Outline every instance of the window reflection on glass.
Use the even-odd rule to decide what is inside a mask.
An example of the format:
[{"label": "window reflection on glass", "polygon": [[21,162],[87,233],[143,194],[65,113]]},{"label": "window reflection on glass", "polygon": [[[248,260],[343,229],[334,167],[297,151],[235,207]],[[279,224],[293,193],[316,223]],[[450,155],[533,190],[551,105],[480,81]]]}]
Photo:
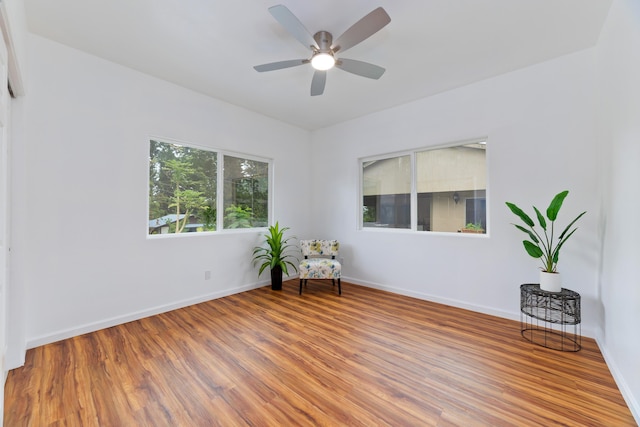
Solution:
[{"label": "window reflection on glass", "polygon": [[363,227],[402,228],[411,228],[410,216],[411,168],[410,156],[404,156],[365,162],[362,167],[363,185]]},{"label": "window reflection on glass", "polygon": [[457,146],[416,152],[417,227],[421,231],[486,233],[487,226],[486,209],[486,143],[476,143]]},{"label": "window reflection on glass", "polygon": [[224,156],[224,229],[259,227],[268,227],[268,163],[230,156]]},{"label": "window reflection on glass", "polygon": [[151,140],[150,145],[149,170],[149,234],[163,234],[211,231],[216,229],[217,156],[215,152],[198,149],[182,145]]},{"label": "window reflection on glass", "polygon": [[412,180],[412,165],[415,169],[415,200],[417,205],[414,211],[417,216],[413,221],[418,231],[457,232],[485,234],[487,229],[486,202],[486,141],[480,141],[449,147],[417,151],[412,154],[373,160],[362,161],[362,227],[397,228],[411,229],[412,220]]},{"label": "window reflection on glass", "polygon": [[[268,213],[269,201],[269,162],[232,156],[215,151],[196,148],[176,143],[151,140],[149,160],[149,235],[162,234],[176,234],[213,231],[227,229],[266,227],[269,223]],[[218,168],[222,168],[223,181],[218,182]],[[221,194],[223,207],[218,207],[218,198]]]}]

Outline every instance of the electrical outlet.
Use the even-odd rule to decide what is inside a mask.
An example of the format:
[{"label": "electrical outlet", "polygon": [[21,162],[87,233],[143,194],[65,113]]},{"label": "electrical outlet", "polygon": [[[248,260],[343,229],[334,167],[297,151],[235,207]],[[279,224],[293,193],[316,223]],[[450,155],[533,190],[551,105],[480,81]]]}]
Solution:
[{"label": "electrical outlet", "polygon": [[211,271],[208,270],[204,272],[204,279],[206,280],[210,280],[211,278]]},{"label": "electrical outlet", "polygon": [[342,257],[340,257],[340,264],[343,265],[344,265],[344,258]]}]

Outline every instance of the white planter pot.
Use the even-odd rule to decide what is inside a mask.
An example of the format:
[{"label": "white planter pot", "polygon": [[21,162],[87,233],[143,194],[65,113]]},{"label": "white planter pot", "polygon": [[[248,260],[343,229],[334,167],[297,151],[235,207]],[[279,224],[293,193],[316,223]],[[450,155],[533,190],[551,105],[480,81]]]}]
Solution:
[{"label": "white planter pot", "polygon": [[545,291],[552,292],[560,292],[562,288],[561,281],[561,277],[560,273],[551,273],[540,271],[540,289]]}]

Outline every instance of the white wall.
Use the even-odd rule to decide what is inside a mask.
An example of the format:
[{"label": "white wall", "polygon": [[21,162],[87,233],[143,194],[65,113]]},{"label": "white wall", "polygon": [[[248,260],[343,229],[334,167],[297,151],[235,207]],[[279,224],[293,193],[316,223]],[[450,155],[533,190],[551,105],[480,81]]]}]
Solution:
[{"label": "white wall", "polygon": [[[292,228],[293,233],[306,234],[307,220],[292,207],[308,205],[309,199],[303,188],[307,182],[308,132],[180,88],[36,36],[29,36],[30,82],[27,107],[26,150],[14,159],[14,168],[26,168],[26,179],[14,188],[15,203],[24,208],[14,226],[21,239],[22,254],[16,267],[21,269],[19,286],[26,286],[26,340],[30,347],[182,305],[255,287],[258,282],[257,272],[251,265],[251,248],[258,243],[261,233],[256,232],[157,239],[147,239],[148,139],[150,135],[168,138],[275,159],[275,219]],[[212,271],[212,280],[204,280],[204,270]],[[270,281],[266,274],[259,279],[263,283]]]},{"label": "white wall", "polygon": [[27,27],[23,0],[2,0],[0,6],[3,10],[5,20],[3,28],[4,35],[6,40],[11,42],[9,54],[9,78],[14,95],[24,95],[24,86],[28,80],[25,69],[26,55],[27,50],[26,47]]},{"label": "white wall", "polygon": [[[15,278],[19,275],[14,268],[13,258],[17,248],[14,228],[10,227],[7,239],[10,248],[8,268],[9,278],[8,283],[7,328],[7,338],[6,369],[21,365],[24,359],[25,339],[25,319],[23,307],[26,305],[24,287],[16,284]],[[24,72],[26,57],[25,40],[27,35],[23,1],[17,0],[5,0],[0,3],[3,17],[2,29],[5,40],[10,43],[9,50],[9,80],[13,93],[17,95],[24,95],[24,86],[27,80],[26,73]],[[24,103],[22,98],[11,100],[10,110],[9,137],[9,185],[12,191],[14,183],[21,180],[23,168],[13,165],[12,158],[16,152],[20,152],[24,147],[20,142],[24,140]],[[8,201],[9,212],[7,218],[12,225],[18,206],[10,193]],[[0,392],[0,400],[3,395],[3,388]]]},{"label": "white wall", "polygon": [[[321,234],[330,234],[341,241],[341,252],[345,259],[344,275],[355,282],[519,320],[519,284],[538,282],[538,261],[528,256],[522,246],[523,235],[509,223],[517,221],[504,204],[507,200],[529,208],[533,204],[545,209],[555,194],[565,189],[570,191],[559,217],[564,226],[583,210],[589,211],[579,224],[580,228],[563,249],[559,265],[565,286],[582,293],[583,334],[590,335],[600,322],[596,288],[596,263],[599,251],[597,228],[598,216],[596,143],[594,121],[594,50],[590,49],[518,71],[315,132],[312,137],[317,168],[313,175],[316,198],[328,202],[316,207],[313,222]],[[358,158],[394,151],[438,145],[488,136],[488,207],[489,213],[488,236],[399,232],[384,230],[357,230],[358,208]]]},{"label": "white wall", "polygon": [[636,418],[640,422],[640,344],[638,332],[640,324],[640,247],[637,242],[640,235],[640,223],[637,218],[640,211],[640,194],[638,187],[640,175],[640,4],[637,0],[615,0],[613,4],[598,46],[598,86],[600,93],[598,115],[601,126],[598,143],[602,151],[603,182],[605,187],[602,197],[600,232],[604,238],[604,246],[598,291],[602,299],[603,321],[598,332],[599,343],[608,363]]},{"label": "white wall", "polygon": [[[626,398],[638,419],[640,343],[635,334],[639,319],[638,273],[637,222],[630,218],[638,209],[638,119],[640,115],[638,37],[640,14],[635,0],[616,0],[598,47],[318,131],[308,133],[33,36],[28,36],[30,88],[24,102],[27,111],[23,143],[13,156],[14,182],[14,286],[24,290],[25,339],[33,346],[194,301],[251,288],[258,280],[248,261],[258,233],[151,240],[146,239],[147,139],[150,134],[275,158],[275,218],[292,227],[299,237],[340,238],[346,280],[516,319],[519,318],[519,283],[537,282],[537,262],[525,254],[504,201],[545,207],[555,193],[568,188],[571,192],[560,215],[561,222],[587,209],[579,230],[565,248],[559,265],[567,286],[583,294],[583,333],[597,338]],[[451,235],[358,230],[358,158],[401,150],[432,146],[484,136],[489,138],[488,236]],[[300,206],[310,206],[313,193],[312,217],[300,216]],[[314,157],[310,173],[301,159]],[[213,271],[212,281],[204,281],[204,269]]]}]

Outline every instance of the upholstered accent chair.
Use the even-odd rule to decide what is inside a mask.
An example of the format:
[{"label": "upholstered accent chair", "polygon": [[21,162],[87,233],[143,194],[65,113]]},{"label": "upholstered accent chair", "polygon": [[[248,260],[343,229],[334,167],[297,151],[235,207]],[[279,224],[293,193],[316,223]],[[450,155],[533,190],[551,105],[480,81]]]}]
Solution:
[{"label": "upholstered accent chair", "polygon": [[339,295],[341,295],[341,284],[340,280],[341,274],[341,264],[337,259],[339,248],[339,242],[336,240],[300,240],[300,244],[303,257],[299,265],[300,289],[299,293],[302,294],[303,282],[306,287],[307,279],[330,279],[334,287],[337,279]]}]

